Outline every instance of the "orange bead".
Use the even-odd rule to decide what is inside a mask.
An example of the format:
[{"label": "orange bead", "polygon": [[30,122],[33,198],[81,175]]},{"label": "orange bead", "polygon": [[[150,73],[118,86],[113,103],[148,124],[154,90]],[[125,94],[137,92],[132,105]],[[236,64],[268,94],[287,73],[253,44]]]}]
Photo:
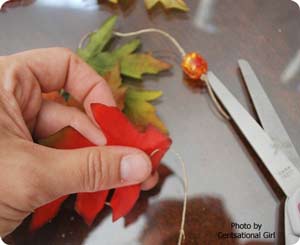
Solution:
[{"label": "orange bead", "polygon": [[208,69],[208,65],[204,58],[203,58],[198,54],[194,52],[193,52],[185,55],[184,57],[181,65],[184,72],[190,79],[200,79],[202,75],[207,73]]}]

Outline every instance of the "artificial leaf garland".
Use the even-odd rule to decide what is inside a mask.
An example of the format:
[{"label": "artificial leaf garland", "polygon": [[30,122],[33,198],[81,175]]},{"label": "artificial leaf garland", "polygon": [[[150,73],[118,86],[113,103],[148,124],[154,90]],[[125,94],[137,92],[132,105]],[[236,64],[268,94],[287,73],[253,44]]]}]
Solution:
[{"label": "artificial leaf garland", "polygon": [[210,83],[207,76],[208,69],[208,65],[206,60],[202,56],[196,52],[187,53],[173,36],[166,32],[156,28],[149,28],[143,29],[137,31],[126,33],[116,32],[115,30],[114,35],[121,37],[129,37],[139,35],[146,33],[158,33],[164,36],[170,40],[174,45],[182,56],[182,60],[181,67],[185,75],[191,80],[196,81],[204,82],[208,90],[209,94],[217,109],[220,115],[227,120],[230,119],[229,115],[225,112],[213,93]]},{"label": "artificial leaf garland", "polygon": [[[124,111],[130,120],[135,123],[136,128],[131,125],[132,130],[122,126],[122,131],[127,131],[125,135],[119,134],[112,136],[113,141],[107,140],[109,144],[125,145],[139,148],[145,151],[151,158],[154,170],[156,169],[163,155],[170,146],[170,141],[166,141],[166,136],[162,134],[149,124],[154,125],[162,131],[166,130],[164,126],[155,114],[155,108],[148,102],[159,97],[162,93],[158,91],[140,91],[133,88],[129,88],[122,83],[121,79],[124,75],[134,78],[142,78],[142,74],[155,74],[163,70],[169,69],[170,65],[154,58],[148,54],[133,54],[141,43],[135,39],[128,43],[113,51],[104,50],[113,36],[124,37],[138,35],[143,33],[152,32],[160,33],[168,38],[177,47],[183,58],[182,68],[186,75],[192,79],[201,79],[206,83],[209,92],[220,113],[225,117],[227,116],[218,103],[210,87],[206,74],[208,67],[206,61],[197,53],[191,53],[187,54],[175,39],[169,34],[161,30],[152,28],[130,33],[123,33],[112,31],[116,21],[116,17],[110,17],[99,30],[85,36],[81,42],[77,53],[100,74],[105,76],[108,82],[111,87],[118,104],[118,108],[108,109],[99,104],[91,107],[95,117],[101,128],[106,128],[102,123],[107,121],[103,118],[108,117],[110,121],[107,125],[108,135],[104,132],[108,139],[110,133],[114,134],[115,127],[120,127],[122,121],[125,117],[127,121],[126,125],[130,124],[127,118],[121,113],[120,109],[124,107]],[[84,219],[87,224],[91,224],[96,216],[102,210],[109,191],[103,191],[95,193],[78,193],[75,206],[76,210]],[[140,189],[139,185],[115,189],[112,199],[110,201],[110,205],[113,210],[113,220],[116,220],[125,215],[130,211],[139,197]],[[88,141],[75,130],[71,128],[67,128],[52,137],[53,147],[65,149],[69,149],[81,147],[92,146]],[[38,209],[33,219],[31,228],[34,229],[42,225],[50,219],[54,217],[60,206],[66,197],[62,197],[51,204]],[[185,187],[181,227],[179,235],[178,244],[180,244],[184,238],[184,228],[187,198],[187,178],[183,160],[177,152],[173,152],[182,164],[184,179],[184,189]],[[85,49],[82,44],[89,35],[90,39]],[[141,133],[136,127],[140,127],[147,127],[145,132]],[[152,145],[151,152],[144,148],[151,147],[148,145]],[[71,101],[76,105],[70,96],[67,104]],[[63,139],[60,135],[64,135],[68,138]],[[133,136],[135,143],[131,144],[131,142]],[[123,119],[118,114],[123,115]],[[159,143],[163,139],[164,143]],[[124,94],[126,94],[124,103]],[[140,134],[144,135],[143,139]]]},{"label": "artificial leaf garland", "polygon": [[[95,120],[99,125],[107,139],[107,145],[119,145],[139,148],[149,155],[151,159],[153,172],[157,169],[161,159],[169,148],[171,144],[171,140],[152,126],[149,126],[145,132],[139,132],[119,109],[115,107],[111,107],[100,104],[92,104],[91,107]],[[91,224],[97,215],[103,208],[108,194],[108,190],[92,193],[79,193],[76,200],[75,209],[84,219],[87,224]],[[85,138],[77,131],[71,127],[67,127],[52,136],[40,141],[41,144],[59,149],[72,149],[95,146]],[[113,219],[114,221],[126,215],[132,208],[138,199],[140,192],[140,185],[135,185],[116,189],[110,201],[110,205],[113,211]],[[54,201],[39,208],[34,212],[30,226],[31,230],[35,230],[39,228],[51,219],[56,215],[61,205],[68,196],[64,196]]]},{"label": "artificial leaf garland", "polygon": [[[216,98],[211,88],[209,80],[207,76],[208,69],[208,65],[205,59],[199,54],[195,52],[187,53],[185,51],[175,38],[168,33],[159,29],[153,28],[149,28],[127,33],[113,32],[114,35],[120,37],[127,37],[134,36],[146,33],[158,33],[168,38],[175,46],[181,55],[182,59],[181,67],[183,71],[188,78],[192,80],[196,80],[204,82],[208,90],[209,94],[217,109],[221,116],[227,120],[231,120],[229,116],[223,109]],[[184,177],[184,200],[183,205],[182,218],[179,235],[178,242],[177,244],[180,245],[185,236],[184,229],[186,215],[187,195],[188,186],[187,183],[187,176],[185,167],[185,163],[181,157],[176,151],[172,151],[180,161],[182,165],[182,169]],[[84,38],[85,40],[89,35],[88,33]],[[80,42],[80,47],[83,42]]]},{"label": "artificial leaf garland", "polygon": [[[111,52],[105,49],[112,38],[113,34],[113,29],[117,19],[113,16],[106,20],[99,30],[92,35],[85,48],[78,48],[78,54],[100,74],[105,78],[111,89],[114,97],[117,103],[118,109],[103,106],[105,105],[93,105],[92,109],[95,119],[106,136],[108,145],[119,145],[136,147],[145,151],[151,158],[153,166],[153,171],[157,168],[160,160],[169,147],[171,143],[170,139],[158,131],[154,126],[166,133],[167,129],[157,116],[154,108],[149,102],[161,96],[162,91],[152,91],[140,90],[127,86],[123,84],[123,75],[137,79],[141,79],[143,74],[156,74],[159,72],[170,68],[170,65],[162,61],[156,59],[149,54],[138,53],[134,53],[140,45],[139,39],[134,39]],[[75,205],[75,209],[83,218],[87,224],[92,224],[96,216],[104,207],[108,194],[108,190],[94,193],[78,193]],[[73,149],[92,146],[94,145],[81,135],[81,134],[71,127],[68,127],[49,137],[39,142],[44,145],[60,149]],[[113,211],[113,220],[116,220],[125,215],[130,211],[137,200],[140,192],[140,185],[135,185],[116,189],[110,201],[110,205]],[[64,196],[36,210],[33,216],[30,228],[34,230],[40,227],[55,216],[62,204],[68,196]],[[60,93],[51,93],[44,95],[44,98],[58,101],[71,106],[82,107],[70,96],[66,96],[67,101],[64,101]],[[136,127],[132,126],[126,117],[121,112],[122,109],[134,123],[135,122]]]},{"label": "artificial leaf garland", "polygon": [[[124,83],[124,79],[132,78],[140,80],[141,82],[144,74],[157,74],[160,72],[170,69],[171,65],[155,58],[150,53],[136,53],[137,49],[140,47],[141,43],[138,39],[134,39],[111,51],[106,49],[107,44],[112,40],[114,33],[113,29],[116,24],[117,18],[114,15],[106,20],[100,28],[89,37],[89,41],[83,49],[82,41],[78,50],[78,54],[99,73],[99,75],[103,76],[107,79],[117,103],[119,107],[137,127],[143,130],[150,124],[155,126],[165,133],[167,132],[167,128],[157,115],[154,107],[148,102],[146,102],[151,100],[135,99],[134,101],[132,98],[133,91],[137,91],[133,95],[143,91],[132,88],[128,91],[128,86]],[[163,94],[162,91],[147,91],[147,93],[160,94],[156,98],[160,97]],[[85,40],[87,36],[82,38]]]}]

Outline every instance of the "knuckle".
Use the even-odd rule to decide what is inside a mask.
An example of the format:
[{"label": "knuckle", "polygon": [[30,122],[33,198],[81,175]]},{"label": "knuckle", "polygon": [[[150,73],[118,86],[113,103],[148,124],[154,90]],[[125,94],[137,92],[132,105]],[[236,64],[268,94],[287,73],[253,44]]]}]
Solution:
[{"label": "knuckle", "polygon": [[22,191],[21,198],[23,202],[28,209],[32,210],[38,207],[43,204],[42,200],[45,200],[45,196],[42,192],[41,194],[40,188],[41,188],[39,179],[41,179],[36,174],[32,173],[28,174],[28,173],[24,175]]},{"label": "knuckle", "polygon": [[23,155],[24,162],[19,166],[19,171],[22,171],[17,175],[21,177],[20,178],[19,184],[21,184],[20,191],[21,189],[21,198],[24,203],[31,209],[36,208],[43,204],[43,200],[47,200],[47,196],[50,194],[45,191],[46,189],[43,185],[43,179],[41,169],[39,166],[42,163],[37,158],[31,154],[25,153]]},{"label": "knuckle", "polygon": [[101,183],[103,179],[103,168],[101,152],[98,150],[91,150],[87,155],[85,175],[84,182],[84,189],[88,191],[89,192],[93,192],[98,191],[101,185]]},{"label": "knuckle", "polygon": [[64,57],[65,57],[69,60],[72,60],[75,55],[76,58],[76,56],[72,50],[68,48],[64,47],[57,47],[53,49],[55,49],[55,53],[56,52]]},{"label": "knuckle", "polygon": [[40,202],[38,200],[38,193],[35,188],[31,185],[27,184],[28,185],[24,185],[22,193],[22,199],[25,205],[31,209],[33,209],[39,206]]},{"label": "knuckle", "polygon": [[58,51],[67,55],[73,55],[73,53],[71,49],[64,47],[57,47]]},{"label": "knuckle", "polygon": [[[38,177],[32,180],[27,180],[27,183],[23,184],[21,199],[25,206],[26,210],[33,210],[39,207],[45,203],[45,201],[48,201],[53,200],[53,193],[48,191],[48,188],[45,186],[43,186],[40,180],[42,178]],[[32,178],[36,177],[36,175],[31,175],[31,179]]]},{"label": "knuckle", "polygon": [[30,213],[30,211],[25,211],[19,208],[19,205],[11,204],[2,200],[0,200],[1,217],[4,218],[16,221],[20,221],[26,218]]}]

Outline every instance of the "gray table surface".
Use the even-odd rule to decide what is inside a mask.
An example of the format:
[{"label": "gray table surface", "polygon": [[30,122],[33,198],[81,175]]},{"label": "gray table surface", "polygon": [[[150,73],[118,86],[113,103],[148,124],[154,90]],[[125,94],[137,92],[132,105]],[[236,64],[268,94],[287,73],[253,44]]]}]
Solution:
[{"label": "gray table surface", "polygon": [[[159,7],[148,13],[144,8],[143,1],[133,1],[133,6],[126,8],[114,8],[106,4],[100,6],[94,1],[37,0],[25,6],[17,6],[0,13],[0,55],[6,55],[24,50],[44,47],[63,46],[75,50],[80,39],[85,33],[95,29],[109,16],[114,13],[119,15],[118,31],[131,31],[148,27],[157,27],[172,33],[187,51],[197,51],[207,58],[211,68],[221,79],[244,106],[253,114],[236,62],[240,58],[245,58],[252,64],[281,118],[297,149],[300,149],[300,102],[299,97],[300,85],[299,70],[285,83],[283,77],[289,63],[299,61],[300,21],[300,13],[295,4],[287,0],[250,0],[246,1],[218,0],[187,1],[192,10],[188,13],[166,12]],[[186,162],[189,179],[189,202],[186,229],[187,237],[186,244],[239,244],[245,242],[256,244],[282,244],[284,240],[283,229],[283,194],[233,125],[219,117],[206,91],[188,88],[183,82],[182,73],[179,66],[180,56],[170,43],[163,37],[153,34],[146,34],[140,37],[143,42],[143,50],[150,51],[174,65],[173,70],[158,77],[147,76],[144,83],[147,88],[163,90],[164,95],[157,104],[159,114],[169,129],[174,142],[172,147],[180,153]],[[26,231],[28,221],[8,238],[14,244],[175,244],[177,239],[183,196],[181,177],[181,167],[172,154],[167,154],[163,162],[176,173],[167,178],[159,193],[149,198],[149,205],[146,211],[132,224],[124,228],[124,219],[112,224],[110,213],[91,228],[87,228],[76,214],[66,206],[56,219],[32,237]],[[230,231],[232,222],[239,223],[262,223],[262,232],[276,232],[276,239],[224,240],[217,239],[217,232]]]}]

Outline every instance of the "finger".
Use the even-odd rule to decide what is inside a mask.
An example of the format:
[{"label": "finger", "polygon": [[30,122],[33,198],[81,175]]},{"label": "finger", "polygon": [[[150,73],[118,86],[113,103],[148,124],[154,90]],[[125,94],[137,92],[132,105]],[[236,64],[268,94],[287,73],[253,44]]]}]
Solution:
[{"label": "finger", "polygon": [[27,66],[38,82],[43,92],[47,92],[56,91],[63,88],[73,96],[78,101],[84,104],[85,109],[90,113],[90,103],[94,102],[101,103],[112,106],[116,105],[109,87],[102,77],[99,76],[93,69],[70,50],[63,48],[49,48],[47,49],[39,49],[27,51],[10,56],[11,57],[10,62],[12,65],[17,64],[16,66]]},{"label": "finger", "polygon": [[145,191],[148,190],[152,189],[158,182],[159,178],[159,176],[158,172],[156,172],[152,175],[146,180],[142,183],[141,188],[141,189]]},{"label": "finger", "polygon": [[78,131],[85,137],[93,143],[97,145],[106,145],[106,138],[100,129],[94,125],[90,119],[82,112],[76,108],[63,105],[52,101],[44,100],[42,103],[40,111],[36,119],[35,125],[34,136],[38,139],[45,138],[55,133],[66,126],[70,126],[74,128]]},{"label": "finger", "polygon": [[[53,192],[53,199],[66,194],[81,192],[92,192],[120,187],[144,182],[150,176],[152,167],[150,159],[144,152],[134,148],[115,146],[103,146],[101,147],[93,147],[74,150],[59,150],[43,147],[45,154],[43,161],[46,163],[41,165],[41,186],[49,190],[48,193]],[[50,200],[43,200],[47,202]]]},{"label": "finger", "polygon": [[1,237],[4,237],[9,234],[18,226],[20,225],[22,221],[20,220],[21,221],[16,221],[8,219],[2,218],[0,216],[0,245],[1,243]]},{"label": "finger", "polygon": [[17,221],[17,222],[26,218],[30,213],[16,208],[8,204],[1,200],[0,201],[0,218],[4,218],[9,219],[13,221]]}]

